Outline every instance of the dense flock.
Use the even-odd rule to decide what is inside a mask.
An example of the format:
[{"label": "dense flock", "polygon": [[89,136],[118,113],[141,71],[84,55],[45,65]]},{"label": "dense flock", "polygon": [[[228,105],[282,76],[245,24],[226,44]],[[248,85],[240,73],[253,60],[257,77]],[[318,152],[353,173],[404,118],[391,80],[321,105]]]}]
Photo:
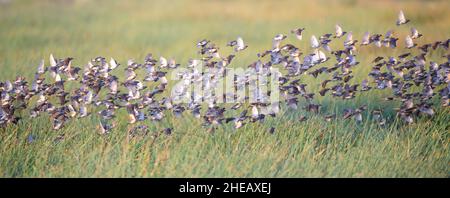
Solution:
[{"label": "dense flock", "polygon": [[[219,48],[211,41],[204,39],[197,43],[199,58],[190,60],[186,66],[178,64],[174,59],[156,58],[149,53],[141,64],[132,59],[122,63],[112,58],[97,57],[80,67],[75,66],[72,57],[56,58],[51,54],[48,63],[43,60],[39,63],[33,80],[28,82],[22,75],[13,80],[0,81],[1,100],[0,113],[0,126],[5,127],[11,124],[17,124],[23,116],[37,117],[47,113],[54,130],[62,129],[69,121],[90,116],[99,116],[100,133],[107,134],[112,131],[117,124],[115,120],[117,112],[122,110],[127,111],[130,137],[149,133],[149,125],[162,119],[170,113],[182,120],[188,114],[203,121],[203,126],[212,132],[221,125],[231,124],[237,129],[245,125],[260,122],[279,115],[281,107],[285,107],[292,111],[306,111],[323,116],[325,121],[331,122],[335,119],[352,119],[356,122],[361,122],[366,119],[363,115],[372,114],[371,119],[382,127],[389,121],[381,109],[374,109],[367,113],[367,104],[356,108],[346,108],[343,112],[330,114],[320,109],[322,105],[315,101],[315,97],[328,95],[336,99],[351,100],[363,92],[369,92],[375,89],[390,90],[392,94],[382,99],[390,101],[399,101],[401,105],[395,109],[397,117],[405,124],[412,124],[420,116],[434,116],[436,108],[448,108],[450,93],[450,56],[448,52],[450,39],[439,40],[430,43],[418,44],[424,36],[416,28],[410,27],[410,33],[404,38],[396,38],[396,29],[388,30],[384,35],[366,32],[358,42],[351,31],[343,29],[340,25],[335,25],[335,32],[318,36],[313,35],[310,39],[310,49],[300,49],[293,44],[286,43],[285,38],[292,36],[303,43],[303,33],[308,30],[302,27],[291,30],[288,34],[278,34],[273,38],[272,48],[257,54],[257,60],[248,66],[247,72],[240,74],[229,74],[230,65],[236,56],[248,47],[241,38],[228,42],[227,47],[233,48],[232,53],[227,55],[219,53]],[[353,68],[370,66],[359,64],[357,49],[373,45],[379,48],[404,48],[404,53],[398,56],[378,56],[372,62],[371,68],[366,78],[360,82],[355,82]],[[325,78],[320,84],[321,89],[315,94],[301,79],[304,75]],[[233,88],[231,92],[219,93],[214,91],[224,78],[233,79]],[[410,20],[400,11],[395,26],[410,26]],[[446,55],[431,61],[428,54],[437,50],[444,50]],[[176,72],[176,76],[181,83],[169,89],[171,72]],[[276,84],[277,90],[262,90],[253,85],[267,85]],[[166,128],[152,135],[171,134],[173,128]],[[280,101],[270,101],[271,94],[280,93]],[[340,43],[341,49],[331,49],[330,43]],[[201,93],[193,89],[193,85],[201,85]],[[181,98],[187,99],[183,103],[174,102]],[[304,121],[309,117],[301,116],[297,120]],[[440,105],[433,105],[433,101],[440,101]],[[271,127],[269,132],[274,134],[275,128]],[[236,93],[249,93],[242,96]],[[260,78],[252,78],[253,74]]]}]

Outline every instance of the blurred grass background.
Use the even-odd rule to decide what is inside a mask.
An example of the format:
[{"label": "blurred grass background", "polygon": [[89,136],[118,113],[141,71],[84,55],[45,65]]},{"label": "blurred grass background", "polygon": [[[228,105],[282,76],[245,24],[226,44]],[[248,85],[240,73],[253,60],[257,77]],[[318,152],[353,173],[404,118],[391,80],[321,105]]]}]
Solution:
[{"label": "blurred grass background", "polygon": [[[230,125],[222,128],[212,135],[205,132],[199,121],[188,115],[186,119],[175,119],[170,116],[161,123],[146,123],[155,131],[168,126],[175,127],[174,135],[153,140],[149,137],[136,140],[127,140],[125,120],[108,136],[102,137],[95,133],[98,119],[90,118],[73,121],[63,130],[56,132],[51,130],[48,118],[25,119],[16,126],[0,129],[0,176],[7,177],[224,177],[448,177],[450,172],[449,135],[449,109],[439,110],[435,119],[421,118],[416,124],[405,126],[392,123],[388,128],[379,128],[366,117],[364,124],[358,125],[352,121],[338,121],[326,124],[319,116],[307,115],[312,118],[305,123],[299,123],[296,118],[306,112],[289,112],[264,124],[250,125],[236,131]],[[83,0],[0,0],[0,80],[14,79],[16,75],[23,75],[30,79],[39,61],[44,58],[48,64],[48,56],[51,52],[57,57],[75,57],[75,65],[82,66],[95,56],[113,57],[123,64],[129,57],[141,61],[149,51],[155,55],[175,58],[179,63],[186,64],[189,58],[197,57],[195,44],[204,37],[216,43],[224,50],[226,42],[242,36],[249,47],[234,60],[233,66],[246,66],[256,59],[256,53],[271,47],[271,39],[278,33],[288,34],[292,28],[306,27],[304,40],[300,42],[291,37],[286,40],[301,47],[304,53],[309,53],[309,39],[312,34],[319,36],[325,33],[334,33],[334,24],[339,23],[346,31],[353,31],[354,38],[359,40],[365,31],[383,34],[390,29],[395,29],[401,45],[411,26],[416,27],[424,36],[418,44],[447,39],[450,35],[450,1],[396,1],[320,0],[316,1],[296,0],[250,0],[246,1],[230,0],[155,1]],[[331,101],[326,98],[319,98],[330,111],[367,103],[372,107],[393,107],[373,95],[381,96],[383,92],[373,91],[359,96],[353,101]],[[370,61],[377,56],[390,54],[397,55],[405,50],[367,47],[358,51],[358,59],[361,63],[356,80],[360,80],[367,75]],[[399,9],[412,21],[407,25],[396,28],[395,23]],[[55,145],[52,139],[61,134],[65,134],[65,140]],[[313,87],[320,81],[305,77],[305,81]],[[274,136],[265,132],[272,126],[277,128]],[[30,134],[37,140],[31,144],[25,141]],[[438,58],[448,52],[438,51],[431,56]],[[336,41],[332,49],[343,44]]]}]

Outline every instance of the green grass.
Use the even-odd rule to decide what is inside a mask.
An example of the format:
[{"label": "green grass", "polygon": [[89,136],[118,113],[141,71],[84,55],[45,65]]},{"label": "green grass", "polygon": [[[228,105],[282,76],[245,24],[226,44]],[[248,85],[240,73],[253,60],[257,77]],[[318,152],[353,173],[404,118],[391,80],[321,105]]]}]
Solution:
[{"label": "green grass", "polygon": [[[365,113],[363,123],[340,119],[327,124],[320,116],[310,115],[302,110],[295,111],[287,110],[275,119],[270,118],[265,123],[247,125],[237,131],[229,125],[221,127],[213,134],[208,134],[199,121],[188,115],[186,119],[177,119],[169,116],[160,123],[146,122],[153,132],[166,127],[174,127],[172,136],[161,136],[155,139],[148,137],[133,139],[127,138],[126,116],[119,115],[122,120],[110,135],[103,136],[96,133],[98,120],[96,116],[73,120],[61,131],[53,131],[48,117],[44,116],[33,120],[26,118],[16,125],[0,129],[0,176],[5,177],[450,177],[449,129],[450,110],[439,108],[433,119],[422,117],[414,124],[406,126],[394,118],[386,128],[380,128]],[[411,23],[396,29],[401,40],[412,25],[425,35],[421,43],[447,39],[450,35],[449,1],[293,1],[208,1],[204,0],[171,2],[165,1],[88,1],[78,0],[48,1],[13,1],[9,4],[0,4],[0,80],[13,79],[19,74],[31,79],[40,59],[45,58],[51,53],[59,57],[74,56],[76,65],[83,65],[90,59],[99,55],[115,58],[124,64],[129,57],[141,61],[149,51],[158,56],[172,57],[184,65],[190,57],[196,57],[196,42],[204,38],[211,39],[225,50],[226,42],[241,35],[250,47],[234,60],[233,66],[246,66],[256,59],[256,53],[271,47],[271,38],[278,33],[288,33],[291,28],[306,27],[304,41],[299,42],[290,37],[287,42],[293,42],[308,54],[309,37],[313,34],[317,36],[334,31],[334,24],[339,23],[347,30],[352,30],[357,40],[366,31],[383,34],[389,29],[393,29],[398,10],[403,9]],[[380,98],[389,92],[372,91],[360,95],[353,101],[342,101],[324,97],[318,99],[325,107],[323,114],[340,111],[344,108],[368,104],[370,108],[392,108],[399,104],[384,101]],[[355,71],[358,75],[354,80],[360,80],[367,75],[370,61],[378,55],[398,55],[405,51],[400,49],[391,50],[368,47],[358,50],[360,65]],[[320,81],[305,76],[304,80],[312,90],[317,90]],[[440,58],[447,52],[440,50],[430,56],[436,59]],[[309,119],[305,122],[297,122],[298,115],[308,115]],[[65,134],[65,139],[55,144],[54,139],[61,134]],[[35,142],[27,143],[27,138],[31,133],[35,138]],[[273,136],[267,132],[271,126],[277,127]],[[393,111],[387,111],[388,116],[394,117]],[[342,43],[336,42],[331,46],[335,48]]]}]

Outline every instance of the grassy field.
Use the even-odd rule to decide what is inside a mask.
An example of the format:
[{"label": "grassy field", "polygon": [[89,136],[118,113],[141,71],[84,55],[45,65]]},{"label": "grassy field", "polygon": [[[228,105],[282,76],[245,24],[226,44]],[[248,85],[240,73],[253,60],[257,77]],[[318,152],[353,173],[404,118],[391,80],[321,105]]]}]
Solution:
[{"label": "grassy field", "polygon": [[[262,124],[247,125],[237,131],[230,125],[222,127],[213,134],[208,134],[199,121],[187,114],[182,120],[169,116],[160,123],[146,122],[154,132],[165,127],[174,127],[174,134],[153,139],[149,136],[138,139],[128,139],[125,112],[118,116],[122,120],[110,135],[103,136],[96,133],[98,120],[95,116],[75,120],[59,131],[51,131],[51,124],[47,116],[36,119],[23,118],[17,125],[0,128],[0,177],[7,177],[450,177],[450,109],[438,108],[435,118],[420,118],[416,123],[406,126],[394,118],[396,113],[392,109],[397,103],[383,101],[381,97],[389,93],[381,91],[373,91],[356,96],[354,101],[340,101],[326,97],[318,98],[327,113],[338,112],[345,108],[368,104],[369,109],[378,108],[386,109],[386,115],[392,118],[387,127],[381,128],[364,114],[364,123],[358,124],[353,121],[339,119],[333,122],[325,122],[321,116],[310,115],[302,110],[284,112],[279,116]],[[76,65],[82,65],[95,56],[113,57],[123,64],[129,57],[141,61],[149,51],[156,56],[172,57],[185,65],[190,57],[197,57],[195,43],[204,38],[210,39],[224,49],[227,42],[241,35],[250,47],[234,60],[233,66],[246,66],[256,59],[256,53],[271,47],[271,39],[278,33],[288,33],[293,28],[306,27],[305,37],[333,32],[335,23],[341,24],[344,29],[353,31],[354,37],[359,40],[365,31],[384,34],[389,29],[395,29],[400,38],[409,33],[409,27],[414,26],[425,35],[419,43],[448,39],[450,35],[450,1],[359,1],[355,0],[335,1],[300,1],[294,0],[272,1],[261,0],[239,1],[209,1],[205,0],[183,1],[130,1],[102,0],[96,1],[78,0],[4,1],[0,5],[0,80],[13,80],[17,74],[31,79],[40,60],[52,53],[58,57],[74,56]],[[360,80],[369,73],[370,63],[377,55],[401,54],[404,50],[367,47],[358,51],[359,66],[355,80]],[[395,28],[395,20],[401,8],[412,22],[406,26]],[[291,36],[287,40],[301,46],[306,53],[309,49],[309,38],[299,42]],[[317,88],[320,81],[305,76],[305,82]],[[299,115],[306,115],[310,118],[305,122],[297,122]],[[56,144],[53,139],[64,133],[66,138]],[[437,58],[449,52],[440,51],[431,55]],[[273,126],[277,129],[274,135],[266,132]],[[30,134],[36,139],[28,144],[27,139]]]}]

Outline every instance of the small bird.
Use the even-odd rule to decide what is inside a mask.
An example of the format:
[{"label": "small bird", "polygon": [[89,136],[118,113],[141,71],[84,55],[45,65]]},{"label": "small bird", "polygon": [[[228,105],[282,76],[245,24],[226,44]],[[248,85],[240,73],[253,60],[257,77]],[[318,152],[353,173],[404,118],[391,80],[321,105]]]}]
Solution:
[{"label": "small bird", "polygon": [[124,81],[129,81],[134,80],[137,76],[137,75],[133,69],[129,68],[127,68],[126,73],[126,80]]},{"label": "small bird", "polygon": [[297,28],[292,30],[291,29],[291,33],[295,35],[295,36],[298,40],[302,40],[303,34],[303,30],[304,32],[305,28]]},{"label": "small bird", "polygon": [[110,65],[110,68],[108,69],[113,70],[116,68],[120,65],[116,60],[111,57],[109,65]]},{"label": "small bird", "polygon": [[324,116],[324,120],[328,122],[329,122],[333,121],[336,117],[336,114],[331,114]]},{"label": "small bird", "polygon": [[409,53],[405,53],[398,56],[398,58],[402,61],[404,61],[405,58],[411,55],[411,53],[407,52]]},{"label": "small bird", "polygon": [[166,68],[168,66],[168,62],[167,59],[161,56],[159,61],[160,63],[160,68]]},{"label": "small bird", "polygon": [[38,68],[37,69],[37,74],[44,74],[46,70],[44,63],[44,59],[42,59],[39,64]]},{"label": "small bird", "polygon": [[90,114],[87,109],[86,105],[82,104],[79,108],[79,116],[80,118],[87,117],[89,114],[90,116]]},{"label": "small bird", "polygon": [[113,124],[109,124],[105,121],[104,120],[100,120],[99,124],[100,128],[100,134],[106,134],[110,133],[111,129],[114,127]]},{"label": "small bird", "polygon": [[360,45],[369,45],[371,43],[370,40],[370,34],[369,32],[365,32],[364,36],[363,37]]},{"label": "small bird", "polygon": [[173,130],[172,128],[167,128],[163,129],[160,133],[162,133],[166,135],[171,135]]},{"label": "small bird", "polygon": [[242,38],[240,37],[239,36],[236,40],[236,45],[234,49],[236,53],[237,52],[238,52],[243,50],[247,48],[248,46],[244,44],[244,42]]},{"label": "small bird", "polygon": [[50,66],[54,67],[57,66],[57,61],[54,57],[53,54],[50,54],[49,61],[50,62]]},{"label": "small bird", "polygon": [[376,63],[384,59],[384,57],[379,56],[375,58],[372,62],[372,63]]},{"label": "small bird", "polygon": [[168,68],[172,69],[176,68],[181,64],[177,64],[175,60],[176,59],[171,59],[173,58],[169,59],[167,66],[168,64]]},{"label": "small bird", "polygon": [[241,51],[247,48],[248,46],[244,44],[244,39],[243,41],[241,37],[238,37],[236,40],[228,42],[227,46],[234,47],[234,51],[237,52]]},{"label": "small bird", "polygon": [[407,35],[405,39],[405,48],[410,49],[418,45],[414,43],[410,35]]},{"label": "small bird", "polygon": [[419,33],[417,29],[413,27],[411,27],[411,37],[412,39],[416,39],[422,37],[423,35]]},{"label": "small bird", "polygon": [[367,91],[371,89],[373,87],[370,87],[367,80],[365,78],[361,83],[361,91]]},{"label": "small bird", "polygon": [[354,44],[356,42],[353,40],[353,36],[352,32],[349,32],[347,35],[346,40],[344,42],[344,46],[350,46]]},{"label": "small bird", "polygon": [[340,38],[346,34],[348,32],[343,31],[340,25],[336,24],[335,27],[335,36],[333,37],[338,38]]},{"label": "small bird", "polygon": [[280,48],[281,41],[282,41],[288,36],[281,34],[277,34],[273,39],[273,43],[272,47],[273,45],[272,49],[275,50],[279,50]]},{"label": "small bird", "polygon": [[251,116],[254,120],[255,119],[259,118],[259,114],[260,116],[258,109],[256,105],[252,105],[252,112]]},{"label": "small bird", "polygon": [[372,44],[373,42],[376,47],[381,47],[382,43],[381,37],[383,36],[380,34],[374,34],[370,36],[369,40]]},{"label": "small bird", "polygon": [[357,110],[356,110],[353,116],[354,116],[354,119],[357,120],[355,121],[359,123],[362,122],[363,118],[362,117],[361,111]]},{"label": "small bird", "polygon": [[398,15],[398,18],[396,24],[397,26],[408,23],[410,20],[405,18],[404,14],[402,10],[401,9]]},{"label": "small bird", "polygon": [[202,40],[197,43],[197,47],[199,47],[204,48],[209,42],[210,44],[210,41],[205,39]]},{"label": "small bird", "polygon": [[109,120],[115,117],[113,109],[104,109],[106,110],[102,110],[97,113],[101,116],[102,116],[102,119],[107,120]]},{"label": "small bird", "polygon": [[313,113],[319,113],[319,112],[321,105],[319,104],[313,104],[312,103],[308,104],[306,107],[305,105],[305,110]]},{"label": "small bird", "polygon": [[314,48],[315,49],[320,47],[320,45],[315,35],[312,35],[311,38],[310,43],[311,41],[311,48]]},{"label": "small bird", "polygon": [[274,134],[275,133],[275,129],[276,128],[272,127],[268,129],[270,130],[268,131],[270,134]]},{"label": "small bird", "polygon": [[390,38],[387,44],[387,47],[396,48],[397,46],[397,44],[398,38]]},{"label": "small bird", "polygon": [[372,113],[374,120],[376,120],[380,126],[384,126],[386,123],[385,117],[384,119],[382,113],[383,111],[380,109],[375,109],[371,111],[373,112]]}]

